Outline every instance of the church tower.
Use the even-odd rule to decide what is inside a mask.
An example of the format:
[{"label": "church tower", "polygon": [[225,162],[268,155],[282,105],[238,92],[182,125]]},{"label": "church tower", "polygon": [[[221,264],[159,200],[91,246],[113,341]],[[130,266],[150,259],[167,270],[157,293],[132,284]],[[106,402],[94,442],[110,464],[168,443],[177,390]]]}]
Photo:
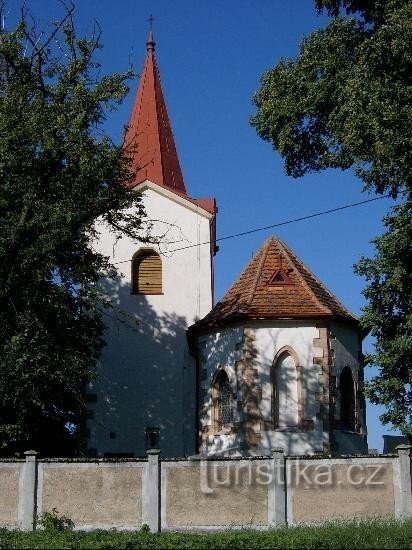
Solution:
[{"label": "church tower", "polygon": [[215,245],[216,203],[214,199],[194,199],[187,194],[164,97],[155,55],[155,42],[150,31],[147,42],[147,52],[125,139],[125,146],[136,175],[130,192],[141,193],[151,236],[157,244],[146,244],[134,241],[127,236],[117,239],[107,226],[99,226],[100,237],[95,247],[117,267],[116,279],[103,281],[105,293],[114,307],[104,316],[107,329],[104,337],[107,344],[102,354],[98,380],[87,388],[87,453],[92,456],[143,456],[148,446],[158,446],[165,457],[190,455],[196,451],[196,366],[187,344],[186,331],[189,326],[207,314],[213,306],[213,259],[216,249]]}]

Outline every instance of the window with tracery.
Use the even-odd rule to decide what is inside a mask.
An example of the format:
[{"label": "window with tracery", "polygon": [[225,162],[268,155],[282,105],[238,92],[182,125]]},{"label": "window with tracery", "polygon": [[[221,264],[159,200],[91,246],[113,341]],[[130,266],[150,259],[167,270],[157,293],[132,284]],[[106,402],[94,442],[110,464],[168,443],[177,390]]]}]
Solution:
[{"label": "window with tracery", "polygon": [[215,383],[215,418],[218,429],[229,428],[233,422],[233,399],[231,386],[226,372],[221,371]]}]

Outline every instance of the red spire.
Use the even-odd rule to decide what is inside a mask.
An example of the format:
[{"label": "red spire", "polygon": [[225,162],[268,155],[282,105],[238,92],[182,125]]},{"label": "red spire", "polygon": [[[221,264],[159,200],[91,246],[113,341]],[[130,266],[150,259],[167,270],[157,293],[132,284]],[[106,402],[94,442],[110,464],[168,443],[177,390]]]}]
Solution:
[{"label": "red spire", "polygon": [[155,47],[152,31],[150,30],[147,41],[147,53],[128,128],[125,137],[125,146],[132,159],[132,168],[136,173],[132,186],[147,180],[179,193],[186,195],[186,191],[176,149],[172,131],[162,91],[159,74],[154,53]]}]

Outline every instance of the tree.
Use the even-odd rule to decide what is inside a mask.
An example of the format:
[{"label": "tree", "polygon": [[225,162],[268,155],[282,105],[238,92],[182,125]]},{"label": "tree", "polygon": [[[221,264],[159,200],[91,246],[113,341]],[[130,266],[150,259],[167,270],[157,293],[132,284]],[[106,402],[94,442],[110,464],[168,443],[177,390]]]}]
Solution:
[{"label": "tree", "polygon": [[23,10],[18,24],[12,32],[0,32],[0,330],[0,453],[9,454],[33,447],[45,454],[68,453],[72,448],[73,433],[77,434],[83,404],[82,391],[84,384],[96,375],[96,361],[103,344],[103,313],[108,304],[99,293],[98,279],[112,271],[109,261],[93,249],[93,240],[97,237],[95,223],[98,218],[111,225],[113,231],[143,240],[144,213],[138,194],[128,191],[131,176],[128,159],[121,146],[114,145],[101,128],[107,112],[120,103],[126,92],[130,72],[105,76],[99,76],[99,66],[93,59],[94,52],[100,48],[98,27],[90,38],[77,38],[73,22],[73,3],[66,4],[64,18],[46,32],[40,32],[29,13]]},{"label": "tree", "polygon": [[384,219],[388,232],[374,240],[377,252],[374,259],[362,259],[355,268],[360,275],[365,276],[369,284],[364,292],[367,302],[362,321],[365,327],[372,327],[372,334],[376,337],[375,354],[366,357],[368,363],[380,366],[380,375],[372,379],[368,386],[368,396],[373,403],[385,405],[386,410],[380,419],[385,423],[389,423],[400,429],[403,433],[411,438],[412,434],[411,425],[412,395],[411,389],[412,341],[411,337],[412,329],[412,277],[411,273],[412,259],[412,203],[408,201],[395,207],[392,213]]},{"label": "tree", "polygon": [[294,177],[329,168],[353,169],[364,183],[364,189],[381,194],[386,193],[402,202],[386,218],[387,233],[375,240],[377,252],[374,258],[361,260],[356,269],[369,283],[364,292],[368,302],[360,323],[376,337],[376,352],[367,357],[367,364],[379,366],[379,375],[366,385],[366,395],[375,403],[384,404],[388,409],[381,418],[384,423],[390,423],[412,439],[411,413],[412,397],[411,380],[412,376],[411,257],[412,234],[410,220],[412,204],[412,117],[411,102],[412,78],[412,5],[409,0],[315,0],[317,11],[326,10],[331,19],[325,27],[304,38],[297,59],[284,59],[262,76],[261,87],[253,99],[258,110],[251,120],[260,137],[271,142],[284,159],[286,173]]}]

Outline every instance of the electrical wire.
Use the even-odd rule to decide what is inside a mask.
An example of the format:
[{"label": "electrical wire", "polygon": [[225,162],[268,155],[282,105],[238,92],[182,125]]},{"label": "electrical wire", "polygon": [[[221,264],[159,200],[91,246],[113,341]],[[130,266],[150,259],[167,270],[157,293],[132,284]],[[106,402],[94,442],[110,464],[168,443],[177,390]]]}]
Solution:
[{"label": "electrical wire", "polygon": [[[274,228],[291,224],[340,211],[362,205],[386,198],[390,198],[390,194],[386,194],[381,196],[349,204],[300,217],[257,228],[217,238],[214,242],[218,242],[240,237]],[[172,253],[200,246],[213,244],[210,240],[205,242],[188,245],[170,250],[168,253]],[[130,261],[130,259],[112,263],[115,265],[125,263]]]}]

